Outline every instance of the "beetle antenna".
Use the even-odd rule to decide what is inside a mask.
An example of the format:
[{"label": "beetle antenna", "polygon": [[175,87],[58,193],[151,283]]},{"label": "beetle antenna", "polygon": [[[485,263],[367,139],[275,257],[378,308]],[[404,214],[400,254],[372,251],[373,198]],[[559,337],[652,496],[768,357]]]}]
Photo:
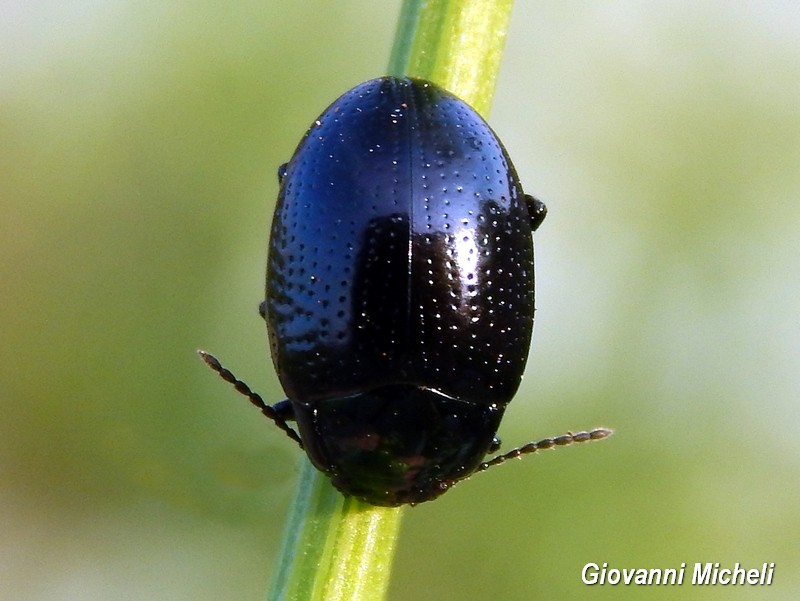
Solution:
[{"label": "beetle antenna", "polygon": [[302,441],[298,434],[288,424],[285,418],[273,407],[267,404],[260,395],[252,391],[246,383],[238,379],[231,371],[226,368],[212,355],[202,350],[197,350],[198,354],[205,364],[218,374],[225,381],[233,385],[236,391],[249,399],[251,403],[261,411],[261,413],[271,420],[293,440],[298,443],[302,450],[303,446]]},{"label": "beetle antenna", "polygon": [[552,438],[546,438],[536,442],[531,442],[495,457],[486,462],[481,463],[474,472],[480,472],[505,462],[510,459],[521,457],[522,455],[531,454],[541,450],[572,445],[572,444],[600,440],[608,437],[613,434],[613,430],[605,428],[599,428],[589,431],[583,431],[575,433],[569,432],[563,435]]}]

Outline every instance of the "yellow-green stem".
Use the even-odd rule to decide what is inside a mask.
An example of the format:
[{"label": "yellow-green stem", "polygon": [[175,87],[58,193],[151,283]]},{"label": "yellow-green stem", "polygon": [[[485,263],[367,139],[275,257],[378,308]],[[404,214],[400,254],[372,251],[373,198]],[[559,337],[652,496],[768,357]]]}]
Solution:
[{"label": "yellow-green stem", "polygon": [[[308,460],[304,459],[300,482],[287,526],[278,568],[269,596],[269,601],[381,601],[385,598],[402,508],[375,507],[352,498],[346,498],[333,488],[328,478],[313,468]],[[389,67],[389,74],[427,79],[456,94],[486,117],[490,108],[510,16],[513,0],[404,0]]]},{"label": "yellow-green stem", "polygon": [[429,80],[445,88],[468,103],[485,117],[490,110],[514,0],[433,0],[425,2],[418,0],[405,0],[389,66],[389,75],[408,76]]},{"label": "yellow-green stem", "polygon": [[375,507],[351,497],[345,497],[335,490],[328,479],[313,467],[308,460],[304,460],[295,500],[288,521],[282,554],[269,599],[273,601],[379,601],[384,599],[402,511],[398,508]]}]

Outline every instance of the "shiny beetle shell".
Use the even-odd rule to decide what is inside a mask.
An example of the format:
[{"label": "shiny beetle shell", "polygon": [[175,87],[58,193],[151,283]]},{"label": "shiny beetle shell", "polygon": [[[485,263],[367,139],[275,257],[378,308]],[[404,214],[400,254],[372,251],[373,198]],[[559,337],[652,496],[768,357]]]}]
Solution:
[{"label": "shiny beetle shell", "polygon": [[382,506],[431,500],[474,471],[492,446],[505,406],[518,389],[528,354],[534,315],[534,271],[532,232],[544,214],[544,205],[523,193],[513,166],[501,142],[477,112],[456,97],[427,81],[383,77],[360,84],[336,100],[311,126],[289,162],[281,168],[279,197],[272,227],[267,270],[266,317],[273,360],[309,458],[342,492]]}]

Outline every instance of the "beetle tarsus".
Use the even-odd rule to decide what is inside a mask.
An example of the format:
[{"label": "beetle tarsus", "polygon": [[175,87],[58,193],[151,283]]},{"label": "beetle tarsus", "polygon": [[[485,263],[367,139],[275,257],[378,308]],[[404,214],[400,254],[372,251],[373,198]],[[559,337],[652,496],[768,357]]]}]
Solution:
[{"label": "beetle tarsus", "polygon": [[575,433],[570,432],[556,437],[546,438],[536,442],[531,442],[500,455],[480,464],[475,471],[477,472],[482,471],[505,462],[510,459],[521,457],[522,455],[531,454],[541,450],[572,445],[573,444],[604,439],[613,434],[613,430],[605,428],[597,428],[590,431],[583,431]]},{"label": "beetle tarsus", "polygon": [[527,206],[530,220],[531,230],[536,231],[547,215],[547,207],[543,202],[529,194],[525,194],[525,199]]},{"label": "beetle tarsus", "polygon": [[246,383],[238,379],[231,371],[226,368],[212,355],[202,350],[198,350],[199,357],[225,381],[233,385],[236,391],[249,399],[251,403],[259,409],[265,416],[271,420],[303,449],[302,441],[297,433],[285,421],[291,417],[290,406],[288,411],[285,402],[278,403],[275,408],[267,404],[260,395],[252,391]]}]

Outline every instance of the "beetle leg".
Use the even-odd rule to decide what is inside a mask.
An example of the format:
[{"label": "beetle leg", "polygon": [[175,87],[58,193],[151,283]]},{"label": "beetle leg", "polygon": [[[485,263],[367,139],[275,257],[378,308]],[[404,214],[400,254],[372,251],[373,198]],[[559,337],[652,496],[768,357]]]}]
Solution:
[{"label": "beetle leg", "polygon": [[531,229],[534,231],[540,226],[547,214],[547,207],[543,202],[530,195],[525,194],[525,199],[529,214]]},{"label": "beetle leg", "polygon": [[280,184],[281,184],[285,176],[287,171],[287,167],[288,163],[284,163],[279,166],[277,173],[279,185]]},{"label": "beetle leg", "polygon": [[274,407],[265,403],[261,396],[251,390],[246,383],[236,378],[236,376],[226,368],[212,355],[202,350],[198,350],[201,359],[224,380],[233,385],[236,391],[249,399],[251,403],[259,409],[266,417],[270,419],[303,449],[302,439],[287,423],[286,419],[292,419],[291,405],[288,400],[277,403]]},{"label": "beetle leg", "polygon": [[261,301],[258,306],[258,312],[262,319],[266,320],[266,301]]},{"label": "beetle leg", "polygon": [[569,432],[563,435],[552,438],[546,438],[536,442],[531,442],[501,455],[495,457],[486,462],[481,463],[474,472],[479,472],[500,464],[510,459],[516,458],[526,454],[530,454],[540,450],[566,446],[576,443],[586,442],[603,439],[613,434],[612,430],[604,428],[598,428],[591,431],[585,431],[574,433]]},{"label": "beetle leg", "polygon": [[289,399],[284,399],[272,405],[272,409],[285,421],[295,421],[294,407]]}]

